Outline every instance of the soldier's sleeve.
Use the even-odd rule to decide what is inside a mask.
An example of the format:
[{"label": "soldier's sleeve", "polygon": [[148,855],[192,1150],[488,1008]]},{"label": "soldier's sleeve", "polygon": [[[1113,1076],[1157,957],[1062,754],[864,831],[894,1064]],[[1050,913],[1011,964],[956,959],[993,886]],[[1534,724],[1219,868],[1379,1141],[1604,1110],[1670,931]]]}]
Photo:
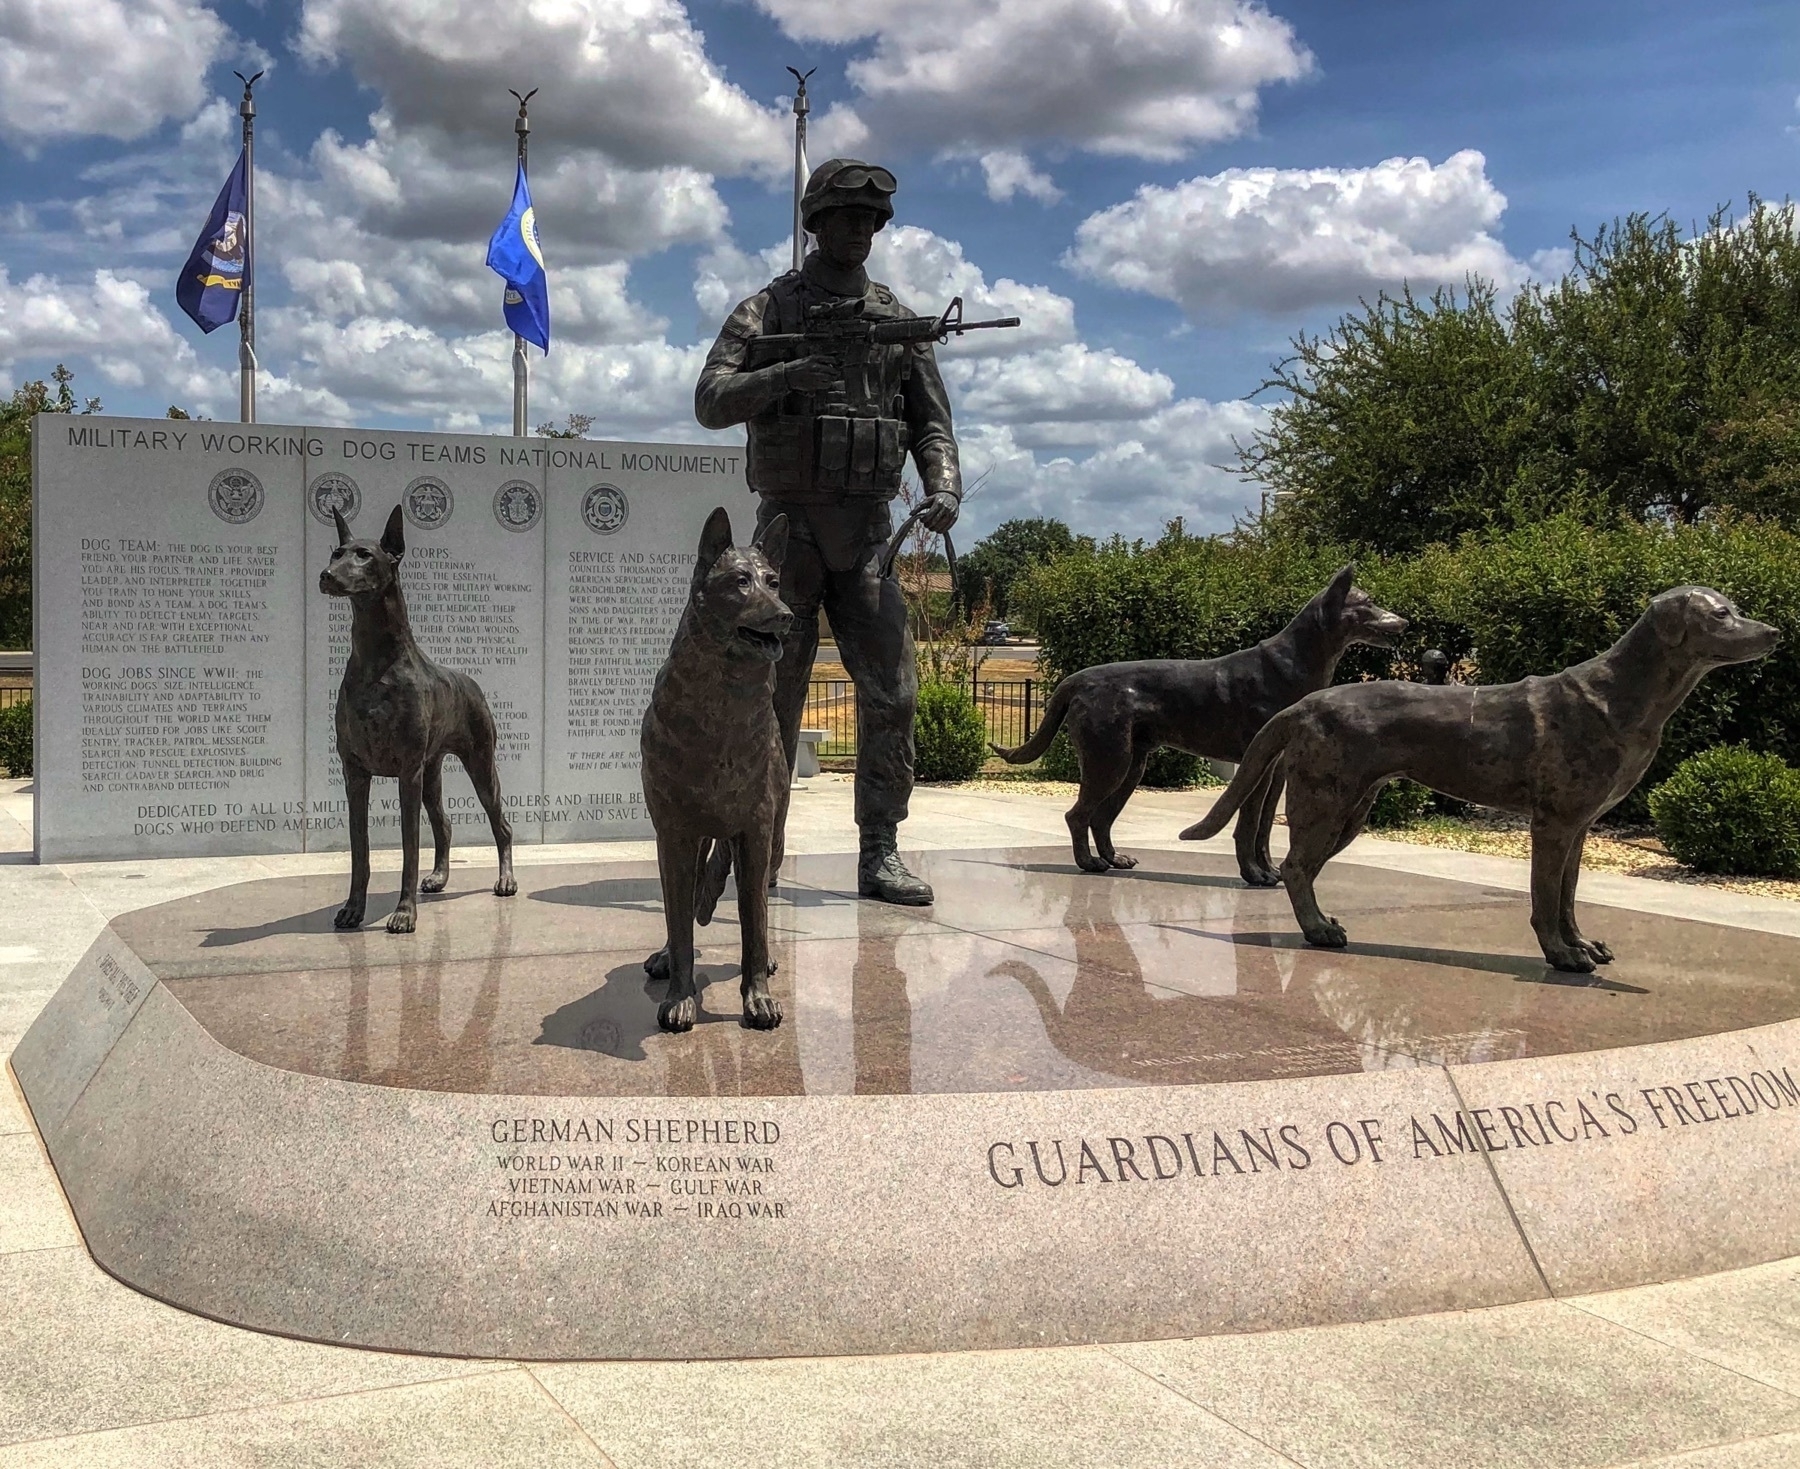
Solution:
[{"label": "soldier's sleeve", "polygon": [[695,415],[702,427],[718,430],[746,422],[785,391],[785,368],[782,364],[751,371],[743,367],[750,341],[761,334],[764,314],[768,304],[768,292],[760,292],[740,303],[727,319],[707,357],[695,391]]},{"label": "soldier's sleeve", "polygon": [[911,451],[925,493],[949,493],[960,500],[963,491],[958,453],[947,394],[930,341],[909,348],[915,355],[903,397]]}]

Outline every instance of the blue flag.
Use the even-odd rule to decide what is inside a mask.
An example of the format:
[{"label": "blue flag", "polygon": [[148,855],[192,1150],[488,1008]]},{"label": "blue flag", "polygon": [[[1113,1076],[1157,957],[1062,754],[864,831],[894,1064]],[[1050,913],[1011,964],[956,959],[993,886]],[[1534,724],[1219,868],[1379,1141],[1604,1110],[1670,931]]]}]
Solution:
[{"label": "blue flag", "polygon": [[547,281],[525,169],[522,161],[518,170],[511,209],[489,242],[486,263],[506,281],[503,303],[504,317],[510,330],[548,352],[550,335]]},{"label": "blue flag", "polygon": [[246,156],[242,153],[219,195],[176,284],[176,302],[207,333],[236,318],[250,261],[251,244],[246,213]]}]

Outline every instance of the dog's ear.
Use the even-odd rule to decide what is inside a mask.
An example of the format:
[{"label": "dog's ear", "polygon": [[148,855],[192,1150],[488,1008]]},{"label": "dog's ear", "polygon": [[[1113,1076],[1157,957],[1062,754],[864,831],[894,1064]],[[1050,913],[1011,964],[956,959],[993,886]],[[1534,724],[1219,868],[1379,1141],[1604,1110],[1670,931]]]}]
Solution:
[{"label": "dog's ear", "polygon": [[341,548],[351,540],[351,534],[349,526],[339,509],[334,506],[331,511],[338,535],[337,545]]},{"label": "dog's ear", "polygon": [[699,570],[704,573],[733,545],[733,534],[728,513],[724,507],[718,507],[709,515],[701,534],[698,549]]},{"label": "dog's ear", "polygon": [[1689,598],[1684,588],[1659,594],[1650,601],[1648,613],[1652,627],[1661,643],[1671,647],[1680,645],[1686,637]]},{"label": "dog's ear", "polygon": [[778,571],[782,568],[789,539],[789,523],[786,514],[779,514],[765,527],[758,532],[753,543],[773,568]]},{"label": "dog's ear", "polygon": [[397,562],[404,558],[405,548],[403,527],[404,523],[401,506],[396,505],[388,519],[381,538],[380,547],[388,555]]},{"label": "dog's ear", "polygon": [[1347,563],[1335,574],[1324,590],[1324,600],[1326,608],[1334,612],[1341,610],[1345,605],[1353,583],[1355,567],[1353,563]]}]

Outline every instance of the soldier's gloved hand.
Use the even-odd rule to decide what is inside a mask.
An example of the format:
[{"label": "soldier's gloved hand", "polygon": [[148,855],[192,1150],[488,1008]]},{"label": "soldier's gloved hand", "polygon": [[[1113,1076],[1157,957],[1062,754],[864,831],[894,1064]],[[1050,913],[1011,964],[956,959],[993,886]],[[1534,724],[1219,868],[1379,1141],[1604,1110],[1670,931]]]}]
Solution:
[{"label": "soldier's gloved hand", "polygon": [[935,492],[928,498],[922,510],[920,519],[925,528],[934,533],[941,533],[951,528],[959,517],[960,501],[957,496],[946,492]]},{"label": "soldier's gloved hand", "polygon": [[783,364],[781,369],[787,390],[818,391],[834,386],[840,379],[840,372],[832,358],[822,355],[813,355]]}]

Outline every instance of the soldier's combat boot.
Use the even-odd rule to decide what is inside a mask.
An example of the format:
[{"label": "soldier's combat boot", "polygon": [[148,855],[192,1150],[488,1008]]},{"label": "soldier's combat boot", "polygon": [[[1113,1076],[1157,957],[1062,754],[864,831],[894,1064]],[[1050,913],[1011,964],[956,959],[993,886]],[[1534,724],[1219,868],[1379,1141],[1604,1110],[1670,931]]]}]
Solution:
[{"label": "soldier's combat boot", "polygon": [[860,896],[898,905],[925,906],[933,903],[934,895],[931,886],[906,869],[897,851],[897,828],[892,824],[879,824],[860,827],[860,851],[858,867],[858,891]]}]

